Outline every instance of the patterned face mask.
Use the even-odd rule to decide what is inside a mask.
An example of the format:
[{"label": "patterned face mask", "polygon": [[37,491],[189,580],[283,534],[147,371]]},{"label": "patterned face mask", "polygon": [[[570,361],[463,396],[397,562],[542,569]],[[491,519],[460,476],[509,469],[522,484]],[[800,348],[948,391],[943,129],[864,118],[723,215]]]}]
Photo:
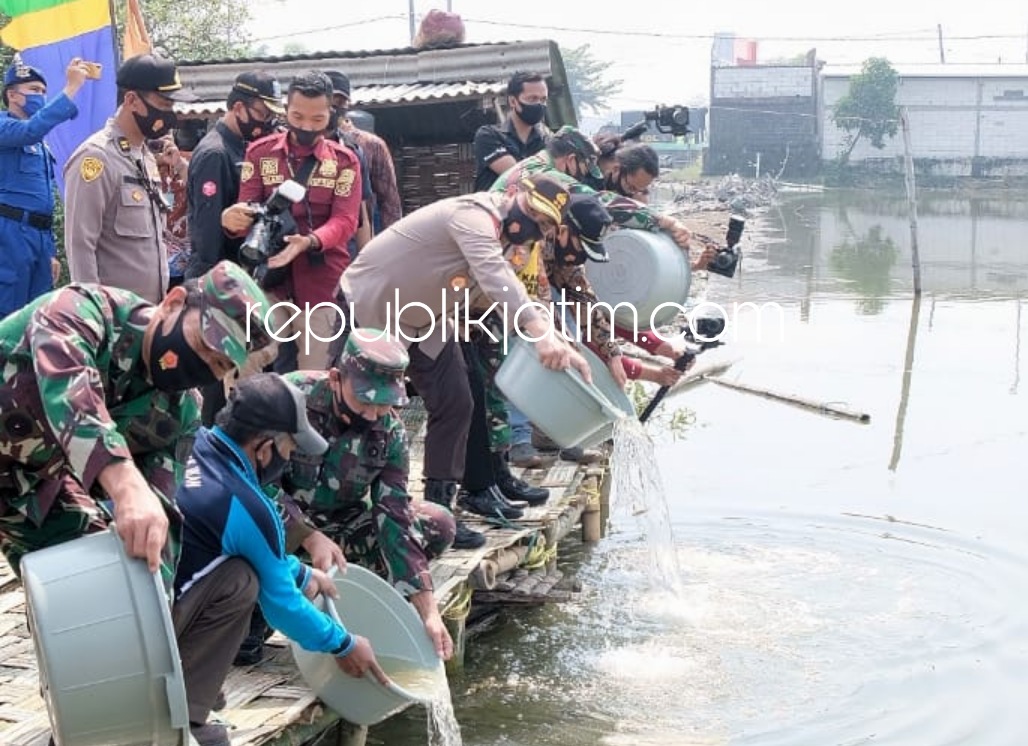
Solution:
[{"label": "patterned face mask", "polygon": [[205,386],[216,382],[218,378],[208,365],[189,344],[183,332],[183,325],[187,310],[182,308],[171,331],[165,335],[160,325],[155,329],[150,352],[149,372],[155,387],[163,391],[172,393]]}]

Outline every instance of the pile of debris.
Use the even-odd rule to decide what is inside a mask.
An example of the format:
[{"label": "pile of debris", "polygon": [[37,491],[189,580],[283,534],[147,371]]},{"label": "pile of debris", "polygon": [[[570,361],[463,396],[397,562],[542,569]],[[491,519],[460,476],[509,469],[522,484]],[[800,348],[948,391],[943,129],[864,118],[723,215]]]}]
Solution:
[{"label": "pile of debris", "polygon": [[673,204],[672,211],[693,213],[702,212],[728,211],[744,215],[749,215],[774,203],[778,190],[776,181],[771,177],[764,176],[759,179],[746,179],[734,174],[716,181],[678,182],[663,183],[671,189],[670,200]]}]

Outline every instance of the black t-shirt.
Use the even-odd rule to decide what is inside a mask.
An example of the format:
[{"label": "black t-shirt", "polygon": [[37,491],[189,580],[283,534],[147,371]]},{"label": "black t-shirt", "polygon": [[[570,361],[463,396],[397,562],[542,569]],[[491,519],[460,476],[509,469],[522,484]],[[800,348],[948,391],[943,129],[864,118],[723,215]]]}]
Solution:
[{"label": "black t-shirt", "polygon": [[475,192],[489,191],[498,176],[489,166],[494,161],[506,155],[512,156],[515,161],[520,161],[543,150],[545,146],[545,134],[539,125],[533,127],[528,142],[522,142],[518,136],[509,117],[501,125],[483,125],[477,131],[474,138],[474,151],[476,162]]},{"label": "black t-shirt", "polygon": [[238,252],[244,238],[233,238],[226,235],[221,225],[221,212],[238,201],[241,170],[247,143],[220,121],[205,135],[191,155],[187,175],[186,193],[188,208],[188,225],[192,255],[186,274],[187,278],[198,277],[224,259],[239,262]]}]

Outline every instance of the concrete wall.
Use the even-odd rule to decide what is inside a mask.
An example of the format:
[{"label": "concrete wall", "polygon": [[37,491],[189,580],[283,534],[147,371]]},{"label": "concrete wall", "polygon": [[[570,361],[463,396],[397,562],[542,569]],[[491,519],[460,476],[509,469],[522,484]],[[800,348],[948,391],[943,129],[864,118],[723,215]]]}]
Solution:
[{"label": "concrete wall", "polygon": [[816,173],[820,166],[819,129],[817,98],[817,73],[815,67],[756,66],[752,67],[720,67],[711,69],[711,103],[709,115],[709,146],[704,171],[709,174],[737,173],[754,177],[759,153],[761,174],[782,172],[783,178],[810,176]]},{"label": "concrete wall", "polygon": [[[907,107],[910,119],[912,152],[921,173],[957,176],[1015,176],[1028,174],[1028,77],[969,76],[965,77],[901,77],[895,103]],[[832,123],[832,111],[835,103],[849,91],[849,78],[827,76],[823,78],[822,128],[824,133],[822,157],[830,161],[846,148],[845,133]],[[854,163],[886,159],[880,166],[886,170],[900,169],[903,147],[902,135],[898,132],[896,137],[888,140],[884,149],[878,151],[862,138],[851,154],[850,161]]]}]

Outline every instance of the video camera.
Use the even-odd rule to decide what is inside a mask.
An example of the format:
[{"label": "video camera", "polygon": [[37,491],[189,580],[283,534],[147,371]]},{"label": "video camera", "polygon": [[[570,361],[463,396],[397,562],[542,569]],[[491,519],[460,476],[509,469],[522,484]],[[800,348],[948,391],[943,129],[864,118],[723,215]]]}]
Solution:
[{"label": "video camera", "polygon": [[690,132],[688,128],[689,120],[689,109],[685,106],[677,106],[667,107],[659,105],[651,111],[643,113],[644,119],[629,127],[621,136],[621,141],[637,140],[649,130],[649,122],[653,122],[655,127],[658,132],[675,136],[684,136]]},{"label": "video camera", "polygon": [[284,249],[286,236],[296,233],[297,227],[290,211],[293,204],[300,202],[306,195],[306,188],[294,181],[288,180],[277,187],[263,204],[251,203],[250,207],[253,212],[254,222],[240,248],[241,257],[252,265],[251,273],[259,285],[265,289],[280,284],[287,276],[288,268],[268,269],[267,260]]},{"label": "video camera", "polygon": [[740,240],[745,226],[745,220],[737,216],[730,217],[725,239],[726,245],[718,250],[717,254],[711,259],[706,268],[710,272],[729,278],[733,277],[736,271],[740,257],[740,252],[736,247]]}]

